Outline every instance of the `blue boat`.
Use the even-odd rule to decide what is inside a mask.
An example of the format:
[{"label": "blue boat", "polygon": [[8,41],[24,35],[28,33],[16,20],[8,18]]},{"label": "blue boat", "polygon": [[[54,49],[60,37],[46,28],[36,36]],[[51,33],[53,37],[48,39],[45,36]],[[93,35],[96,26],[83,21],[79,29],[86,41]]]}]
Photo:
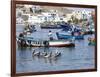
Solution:
[{"label": "blue boat", "polygon": [[75,38],[75,40],[77,40],[84,39],[84,35],[77,35],[67,34],[67,31],[64,35],[64,33],[59,33],[57,32],[56,34],[58,39],[64,39]]},{"label": "blue boat", "polygon": [[71,25],[67,23],[66,24],[62,24],[60,25],[62,29],[62,31],[71,31],[72,29]]}]

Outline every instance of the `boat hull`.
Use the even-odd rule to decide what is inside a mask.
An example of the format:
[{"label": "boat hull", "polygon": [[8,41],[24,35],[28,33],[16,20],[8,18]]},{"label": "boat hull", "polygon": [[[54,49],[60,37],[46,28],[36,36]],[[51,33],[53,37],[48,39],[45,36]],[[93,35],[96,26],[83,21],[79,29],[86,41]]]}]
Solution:
[{"label": "boat hull", "polygon": [[61,27],[55,27],[47,26],[49,27],[41,26],[41,29],[61,29]]},{"label": "boat hull", "polygon": [[57,37],[59,39],[64,39],[75,38],[77,40],[84,39],[84,35],[79,35],[75,36],[69,35],[59,34],[58,32]]},{"label": "boat hull", "polygon": [[[32,42],[30,43],[25,40],[24,43],[23,43],[19,41],[17,41],[18,45],[22,47],[74,47],[75,45],[76,44],[72,41],[66,40],[59,40],[45,41],[41,41],[43,42],[38,41]],[[44,44],[44,42],[45,42],[45,43]]]},{"label": "boat hull", "polygon": [[[73,44],[68,44],[56,45],[52,45],[46,46],[36,45],[32,45],[29,47],[75,47],[75,44],[71,43]],[[28,44],[28,46],[29,46],[29,45]]]},{"label": "boat hull", "polygon": [[57,45],[51,45],[48,47],[74,47],[76,45],[72,43],[73,44],[69,44]]},{"label": "boat hull", "polygon": [[75,46],[74,42],[70,41],[62,40],[58,40],[56,41],[50,41],[49,44],[50,47],[66,47]]}]

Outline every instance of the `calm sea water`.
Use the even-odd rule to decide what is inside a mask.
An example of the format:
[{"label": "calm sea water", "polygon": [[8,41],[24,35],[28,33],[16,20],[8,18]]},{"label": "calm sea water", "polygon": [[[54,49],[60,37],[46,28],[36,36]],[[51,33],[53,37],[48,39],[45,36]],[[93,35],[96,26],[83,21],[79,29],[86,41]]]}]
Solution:
[{"label": "calm sea water", "polygon": [[[94,68],[95,64],[94,63],[94,56],[95,58],[94,54],[95,50],[94,46],[88,46],[88,42],[87,38],[91,36],[92,35],[86,35],[84,40],[76,40],[75,43],[75,47],[67,48],[69,47],[60,47],[62,48],[52,47],[46,48],[42,47],[38,47],[34,48],[36,47],[26,48],[20,48],[16,45],[17,46],[16,49],[16,71],[17,73],[34,72],[52,71],[63,70],[68,70],[85,69]],[[62,55],[59,57],[55,59],[55,58],[52,59],[48,58],[32,57],[32,51],[34,49],[36,49],[36,51],[44,52],[42,51],[50,52],[52,51],[53,52],[57,51],[62,52]],[[48,34],[49,30],[47,29],[43,29],[41,30],[37,25],[36,29],[37,27],[37,32],[35,32],[28,36],[31,36],[35,38],[44,39],[48,39]],[[25,27],[21,25],[17,25],[16,30],[16,35],[17,35],[21,32],[23,31],[23,27]],[[55,32],[60,31],[60,29],[56,30],[58,29],[54,29],[52,30],[51,28],[51,30],[53,33],[54,38],[57,39]]]}]

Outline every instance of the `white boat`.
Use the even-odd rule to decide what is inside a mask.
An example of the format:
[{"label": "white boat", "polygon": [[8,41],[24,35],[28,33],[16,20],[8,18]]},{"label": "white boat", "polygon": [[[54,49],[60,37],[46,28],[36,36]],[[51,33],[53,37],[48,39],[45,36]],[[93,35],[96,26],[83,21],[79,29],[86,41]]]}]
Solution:
[{"label": "white boat", "polygon": [[[40,40],[42,41],[38,40],[32,40],[34,39],[30,40],[32,39],[20,38],[18,41],[17,39],[18,45],[23,46],[37,47],[71,47],[75,46],[75,44],[74,40],[70,39],[72,40]],[[21,41],[22,39],[23,41]],[[24,42],[24,45],[23,43]]]}]

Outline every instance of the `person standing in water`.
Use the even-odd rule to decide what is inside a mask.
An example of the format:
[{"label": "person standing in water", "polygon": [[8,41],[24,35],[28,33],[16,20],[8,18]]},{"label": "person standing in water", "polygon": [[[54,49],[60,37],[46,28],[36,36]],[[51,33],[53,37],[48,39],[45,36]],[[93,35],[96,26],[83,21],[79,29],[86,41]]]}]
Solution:
[{"label": "person standing in water", "polygon": [[48,35],[50,40],[53,40],[53,38],[51,30],[50,30]]}]

